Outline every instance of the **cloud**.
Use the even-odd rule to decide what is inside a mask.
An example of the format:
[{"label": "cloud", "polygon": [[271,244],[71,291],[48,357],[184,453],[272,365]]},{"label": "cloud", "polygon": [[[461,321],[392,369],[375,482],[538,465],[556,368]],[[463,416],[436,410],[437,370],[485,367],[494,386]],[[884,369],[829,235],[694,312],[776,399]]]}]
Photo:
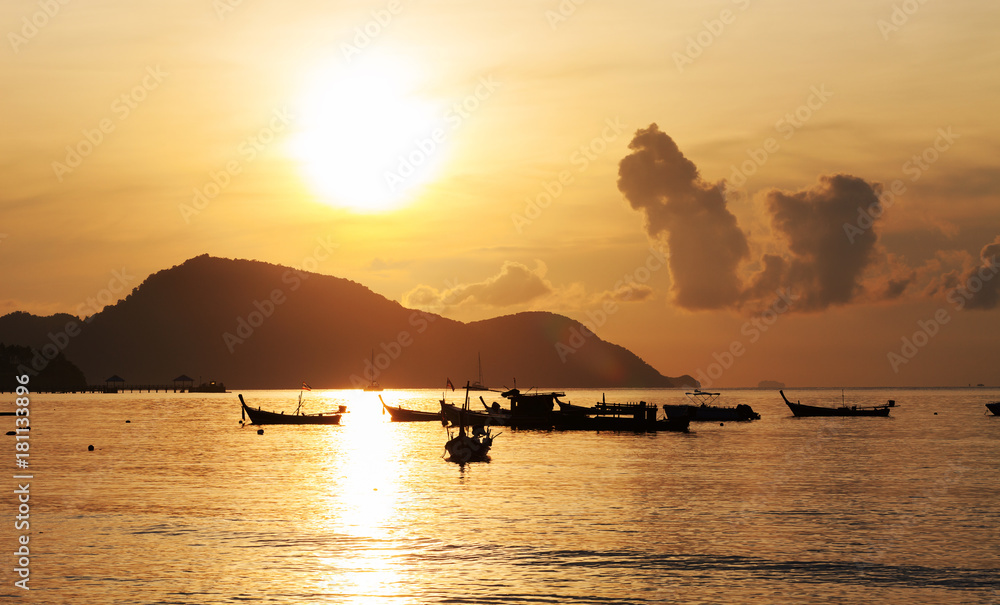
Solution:
[{"label": "cloud", "polygon": [[785,239],[789,255],[781,283],[803,297],[796,304],[798,310],[820,310],[832,305],[850,303],[865,291],[861,284],[862,273],[876,260],[878,235],[874,229],[868,229],[850,238],[845,236],[843,225],[855,223],[859,209],[877,205],[880,188],[859,178],[847,175],[820,176],[816,186],[792,193],[772,189],[763,194],[774,229]]},{"label": "cloud", "polygon": [[716,309],[734,305],[739,301],[742,285],[737,272],[739,265],[749,257],[750,251],[746,236],[739,228],[735,217],[726,206],[723,183],[711,184],[701,178],[695,165],[682,154],[672,139],[653,124],[646,129],[639,129],[628,147],[633,151],[620,162],[618,187],[632,207],[644,215],[647,233],[653,238],[665,237],[670,253],[669,263],[675,300],[680,306],[691,309]]},{"label": "cloud", "polygon": [[990,243],[983,247],[980,253],[981,262],[976,266],[966,271],[961,277],[957,292],[966,299],[964,307],[970,309],[987,310],[997,308],[1000,303],[1000,252],[1000,236],[998,236]]},{"label": "cloud", "polygon": [[860,209],[879,207],[880,186],[850,175],[820,176],[815,186],[792,192],[773,189],[762,193],[763,208],[770,219],[773,241],[765,241],[759,258],[752,258],[750,242],[727,207],[724,182],[712,184],[702,179],[695,165],[681,153],[674,141],[654,124],[637,131],[629,147],[633,151],[620,162],[618,187],[632,207],[644,215],[647,234],[654,239],[665,238],[670,253],[669,262],[675,304],[690,310],[755,307],[771,302],[780,289],[791,290],[796,296],[796,311],[820,310],[865,299],[899,297],[909,286],[909,280],[896,271],[880,283],[864,280],[866,271],[887,262],[885,253],[879,246],[875,228],[857,229],[848,238],[844,226],[856,224]]},{"label": "cloud", "polygon": [[640,302],[648,300],[654,297],[654,292],[653,288],[645,284],[631,282],[621,285],[617,289],[604,291],[596,295],[592,304],[596,305],[605,301],[621,303],[626,302]]},{"label": "cloud", "polygon": [[460,284],[441,290],[421,284],[405,294],[402,301],[404,306],[437,312],[441,312],[449,308],[465,305],[482,305],[494,307],[505,307],[524,304],[553,293],[555,288],[544,277],[546,270],[544,263],[536,260],[536,268],[532,269],[518,262],[507,261],[503,263],[499,273],[483,281],[469,284]]}]

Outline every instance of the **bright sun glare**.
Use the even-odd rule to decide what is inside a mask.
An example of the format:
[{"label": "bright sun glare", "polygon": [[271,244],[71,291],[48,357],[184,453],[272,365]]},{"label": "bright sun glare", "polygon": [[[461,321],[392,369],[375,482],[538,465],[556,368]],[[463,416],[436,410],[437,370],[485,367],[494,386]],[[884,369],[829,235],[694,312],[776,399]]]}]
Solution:
[{"label": "bright sun glare", "polygon": [[417,88],[422,76],[416,67],[397,58],[362,56],[349,63],[345,61],[316,70],[301,97],[298,114],[299,132],[292,142],[293,153],[301,163],[314,191],[325,203],[359,212],[380,212],[397,208],[409,200],[421,186],[433,179],[444,160],[446,141],[434,140],[433,134],[444,118],[431,101],[421,96]]}]

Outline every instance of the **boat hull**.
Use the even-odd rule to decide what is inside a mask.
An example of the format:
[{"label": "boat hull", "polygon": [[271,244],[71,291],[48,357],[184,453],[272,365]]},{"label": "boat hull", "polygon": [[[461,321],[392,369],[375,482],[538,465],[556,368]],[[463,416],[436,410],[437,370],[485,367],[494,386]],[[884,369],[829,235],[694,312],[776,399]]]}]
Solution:
[{"label": "boat hull", "polygon": [[481,439],[476,437],[470,436],[460,432],[458,435],[446,442],[445,449],[448,455],[447,461],[463,464],[470,462],[487,462],[490,460],[489,453],[492,443],[492,438],[486,437]]},{"label": "boat hull", "polygon": [[383,410],[390,415],[392,422],[409,422],[432,421],[440,421],[443,415],[439,412],[431,412],[407,409],[400,407],[389,406],[383,403]]},{"label": "boat hull", "polygon": [[1000,401],[996,402],[991,402],[985,404],[989,411],[995,415],[1000,416]]},{"label": "boat hull", "polygon": [[442,421],[457,426],[461,425],[470,426],[484,425],[499,426],[509,426],[509,414],[465,410],[461,407],[446,403],[441,400],[441,414],[439,417]]},{"label": "boat hull", "polygon": [[890,404],[880,406],[864,407],[845,407],[834,408],[806,405],[789,401],[784,395],[782,391],[778,391],[795,417],[852,417],[856,416],[869,417],[888,417],[890,412]]},{"label": "boat hull", "polygon": [[750,421],[760,419],[760,414],[753,411],[749,406],[744,404],[736,407],[703,406],[685,405],[668,405],[664,404],[663,409],[668,418],[688,418],[692,421]]},{"label": "boat hull", "polygon": [[240,393],[239,397],[244,414],[250,419],[252,425],[275,425],[279,424],[290,425],[335,425],[340,423],[341,413],[317,414],[285,414],[281,412],[277,413],[259,409],[254,409],[247,405]]}]

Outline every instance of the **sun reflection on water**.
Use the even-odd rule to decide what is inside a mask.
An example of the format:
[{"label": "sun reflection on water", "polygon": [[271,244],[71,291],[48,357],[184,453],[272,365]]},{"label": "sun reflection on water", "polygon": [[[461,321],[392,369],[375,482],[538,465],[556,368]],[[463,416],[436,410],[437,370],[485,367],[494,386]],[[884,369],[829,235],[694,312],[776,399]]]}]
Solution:
[{"label": "sun reflection on water", "polygon": [[339,440],[339,454],[332,471],[340,479],[330,483],[330,518],[338,520],[336,530],[352,536],[381,539],[387,537],[395,508],[398,489],[396,467],[393,462],[397,454],[389,426],[383,418],[377,393],[357,391],[339,391],[338,400],[347,399],[348,412],[342,421],[344,430],[338,435],[329,437]]},{"label": "sun reflection on water", "polygon": [[343,549],[335,555],[319,558],[320,565],[330,572],[318,583],[317,591],[322,594],[337,594],[338,602],[364,604],[385,603],[389,599],[396,604],[410,601],[400,599],[404,591],[400,588],[402,580],[393,561],[396,549],[399,486],[398,465],[399,456],[391,425],[383,414],[377,392],[345,391],[324,392],[324,398],[338,405],[346,405],[348,409],[342,420],[342,431],[328,434],[331,456],[325,499],[326,517],[329,521],[328,530],[336,535]]}]

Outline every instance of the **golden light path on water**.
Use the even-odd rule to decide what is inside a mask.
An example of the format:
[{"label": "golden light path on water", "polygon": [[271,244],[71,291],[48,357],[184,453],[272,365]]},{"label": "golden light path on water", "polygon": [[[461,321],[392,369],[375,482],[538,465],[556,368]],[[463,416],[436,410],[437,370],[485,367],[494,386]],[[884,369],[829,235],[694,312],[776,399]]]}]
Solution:
[{"label": "golden light path on water", "polygon": [[320,594],[351,594],[347,603],[370,604],[383,603],[386,595],[398,596],[401,579],[392,562],[400,550],[395,546],[390,525],[396,513],[399,488],[393,436],[376,392],[352,391],[337,391],[320,394],[325,400],[337,405],[347,405],[348,412],[342,420],[342,432],[338,434],[326,433],[324,437],[330,450],[336,449],[338,454],[332,465],[326,491],[326,518],[330,520],[329,531],[357,541],[364,548],[344,549],[338,557],[319,557],[320,564],[331,571],[316,587]]}]

